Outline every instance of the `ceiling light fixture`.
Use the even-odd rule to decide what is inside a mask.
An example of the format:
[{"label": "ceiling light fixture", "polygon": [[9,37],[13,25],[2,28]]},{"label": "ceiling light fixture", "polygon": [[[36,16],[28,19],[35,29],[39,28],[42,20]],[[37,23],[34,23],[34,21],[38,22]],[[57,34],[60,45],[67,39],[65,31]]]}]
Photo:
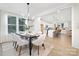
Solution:
[{"label": "ceiling light fixture", "polygon": [[27,19],[29,22],[29,15],[30,17],[29,12],[29,7],[30,3],[27,3]]}]

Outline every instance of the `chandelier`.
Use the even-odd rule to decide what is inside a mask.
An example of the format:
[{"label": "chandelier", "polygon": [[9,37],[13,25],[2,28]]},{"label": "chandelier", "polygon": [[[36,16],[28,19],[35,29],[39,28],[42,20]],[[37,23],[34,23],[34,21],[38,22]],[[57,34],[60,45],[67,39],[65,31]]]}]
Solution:
[{"label": "chandelier", "polygon": [[27,19],[29,22],[29,7],[30,3],[27,3]]}]

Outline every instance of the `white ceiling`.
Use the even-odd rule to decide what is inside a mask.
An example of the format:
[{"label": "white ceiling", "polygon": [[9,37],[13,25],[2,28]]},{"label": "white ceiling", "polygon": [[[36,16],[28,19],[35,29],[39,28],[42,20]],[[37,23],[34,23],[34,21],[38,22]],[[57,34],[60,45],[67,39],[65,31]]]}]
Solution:
[{"label": "white ceiling", "polygon": [[[31,17],[36,15],[40,15],[39,14],[48,10],[53,9],[57,7],[58,7],[68,4],[66,3],[31,3],[30,6],[30,15]],[[18,14],[26,16],[24,15],[27,15],[27,4],[25,3],[0,3],[0,9],[6,11]]]},{"label": "white ceiling", "polygon": [[53,12],[48,14],[41,17],[41,21],[42,20],[51,24],[56,23],[61,23],[65,22],[63,23],[70,22],[71,24],[71,7],[66,8],[62,9],[61,9],[53,11]]}]

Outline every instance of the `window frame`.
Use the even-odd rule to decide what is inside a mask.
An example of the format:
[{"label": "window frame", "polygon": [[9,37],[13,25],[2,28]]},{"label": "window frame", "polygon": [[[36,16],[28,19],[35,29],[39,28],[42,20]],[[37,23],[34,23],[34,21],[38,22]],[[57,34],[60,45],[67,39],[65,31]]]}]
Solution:
[{"label": "window frame", "polygon": [[[14,33],[19,33],[24,31],[20,31],[19,29],[19,19],[22,18],[26,20],[24,21],[28,20],[24,17],[15,15],[9,14],[7,16],[7,31],[8,35],[10,33],[12,33],[8,31],[8,27],[9,25],[16,26],[16,32]],[[8,22],[8,18],[9,16],[16,17],[16,24],[9,24]],[[25,25],[20,25],[20,26],[24,26],[25,28],[24,32],[26,30],[26,22]]]},{"label": "window frame", "polygon": [[[16,24],[17,23],[13,24],[9,24],[9,22],[8,22],[8,34],[12,32],[9,32],[9,26],[13,26],[17,27]],[[15,21],[16,23],[16,16],[8,15],[7,17],[7,21],[10,21],[9,20],[9,17],[15,17]],[[18,29],[15,29],[15,34],[17,30]]]}]

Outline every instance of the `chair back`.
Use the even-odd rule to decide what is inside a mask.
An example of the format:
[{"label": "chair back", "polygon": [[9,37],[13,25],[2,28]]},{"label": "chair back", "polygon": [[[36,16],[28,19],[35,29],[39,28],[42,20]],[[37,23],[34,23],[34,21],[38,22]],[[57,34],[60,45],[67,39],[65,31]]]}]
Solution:
[{"label": "chair back", "polygon": [[17,41],[19,38],[20,40],[20,36],[14,33],[11,33],[11,35],[12,35],[14,40]]},{"label": "chair back", "polygon": [[38,37],[39,38],[34,41],[33,40],[33,44],[38,45],[40,45],[44,43],[45,38],[46,34],[42,34]]},{"label": "chair back", "polygon": [[8,39],[13,40],[14,40],[13,36],[10,34],[8,34]]}]

